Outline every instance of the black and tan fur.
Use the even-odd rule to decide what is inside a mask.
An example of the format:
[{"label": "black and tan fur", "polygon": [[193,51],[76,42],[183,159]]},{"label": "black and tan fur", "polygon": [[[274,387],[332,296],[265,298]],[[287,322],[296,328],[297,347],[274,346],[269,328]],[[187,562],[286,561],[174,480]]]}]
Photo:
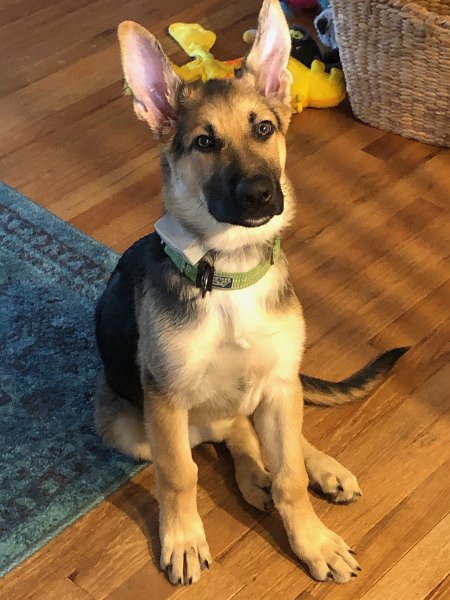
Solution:
[{"label": "black and tan fur", "polygon": [[[161,563],[172,583],[192,584],[212,561],[197,507],[197,471],[190,448],[204,441],[224,441],[233,455],[237,482],[247,502],[266,511],[274,502],[284,522],[292,548],[317,580],[349,581],[360,569],[347,544],[320,521],[313,509],[307,492],[308,484],[318,487],[335,502],[351,502],[361,494],[355,476],[334,460],[312,446],[302,435],[303,393],[299,371],[304,345],[304,325],[301,308],[290,282],[285,255],[252,287],[233,291],[215,289],[202,298],[199,289],[180,273],[165,252],[156,233],[137,242],[121,257],[95,312],[97,339],[105,370],[96,399],[96,426],[104,441],[134,457],[154,460],[160,515]],[[144,29],[131,21],[120,24],[119,33],[125,77],[133,93],[135,111],[159,137],[161,144],[164,209],[208,249],[207,259],[218,271],[241,272],[250,270],[269,254],[274,238],[287,227],[294,211],[294,197],[285,173],[285,135],[290,119],[289,97],[290,79],[286,68],[290,47],[289,31],[277,0],[265,0],[260,16],[257,37],[240,74],[232,80],[185,84],[177,78],[157,41]],[[329,406],[365,395],[393,365],[403,351],[398,349],[387,354],[349,380],[336,384],[305,377],[306,399]],[[263,464],[261,448],[268,465]]]}]

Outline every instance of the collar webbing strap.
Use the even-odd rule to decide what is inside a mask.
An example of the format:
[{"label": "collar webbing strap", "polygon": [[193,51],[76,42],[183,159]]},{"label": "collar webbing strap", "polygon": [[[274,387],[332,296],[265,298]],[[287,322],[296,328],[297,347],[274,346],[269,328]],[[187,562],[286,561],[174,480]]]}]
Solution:
[{"label": "collar webbing strap", "polygon": [[269,257],[248,272],[215,272],[214,268],[206,261],[202,259],[196,265],[192,265],[185,260],[182,255],[166,243],[164,245],[164,250],[181,273],[187,277],[202,290],[202,295],[214,288],[230,290],[237,290],[252,286],[262,278],[273,264],[278,261],[280,255],[281,245],[280,237],[276,237]]}]

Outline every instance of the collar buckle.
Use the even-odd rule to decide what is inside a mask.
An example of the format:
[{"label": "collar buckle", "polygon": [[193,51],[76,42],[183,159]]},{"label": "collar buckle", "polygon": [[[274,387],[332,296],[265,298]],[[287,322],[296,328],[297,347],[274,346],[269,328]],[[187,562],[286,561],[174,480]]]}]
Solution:
[{"label": "collar buckle", "polygon": [[215,272],[214,267],[207,262],[202,260],[198,263],[198,267],[196,279],[196,285],[201,291],[201,295],[203,299],[207,292],[212,292],[213,280]]}]

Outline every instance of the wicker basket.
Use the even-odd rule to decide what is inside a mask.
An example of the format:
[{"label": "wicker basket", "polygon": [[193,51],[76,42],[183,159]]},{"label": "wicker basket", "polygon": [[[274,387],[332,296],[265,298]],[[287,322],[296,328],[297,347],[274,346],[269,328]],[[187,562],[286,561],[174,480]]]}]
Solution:
[{"label": "wicker basket", "polygon": [[348,92],[353,111],[358,118],[373,126],[425,142],[443,146],[450,146],[450,0],[331,0],[334,12],[335,25]]}]

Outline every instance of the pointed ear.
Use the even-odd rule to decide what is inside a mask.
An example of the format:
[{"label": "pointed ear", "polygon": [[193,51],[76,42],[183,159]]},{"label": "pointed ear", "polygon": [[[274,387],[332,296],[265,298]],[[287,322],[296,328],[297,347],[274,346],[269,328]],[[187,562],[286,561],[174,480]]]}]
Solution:
[{"label": "pointed ear", "polygon": [[176,90],[180,80],[173,70],[157,39],[144,28],[136,23],[129,21],[120,23],[118,30],[123,70],[125,79],[134,97],[134,108],[138,117],[146,121],[154,131],[161,133],[169,128],[175,117],[175,100]]},{"label": "pointed ear", "polygon": [[245,61],[245,69],[251,72],[255,77],[258,90],[266,96],[273,96],[290,105],[290,91],[292,80],[291,74],[287,69],[291,48],[291,39],[288,25],[278,0],[264,0],[258,19],[258,26],[254,43]]}]

